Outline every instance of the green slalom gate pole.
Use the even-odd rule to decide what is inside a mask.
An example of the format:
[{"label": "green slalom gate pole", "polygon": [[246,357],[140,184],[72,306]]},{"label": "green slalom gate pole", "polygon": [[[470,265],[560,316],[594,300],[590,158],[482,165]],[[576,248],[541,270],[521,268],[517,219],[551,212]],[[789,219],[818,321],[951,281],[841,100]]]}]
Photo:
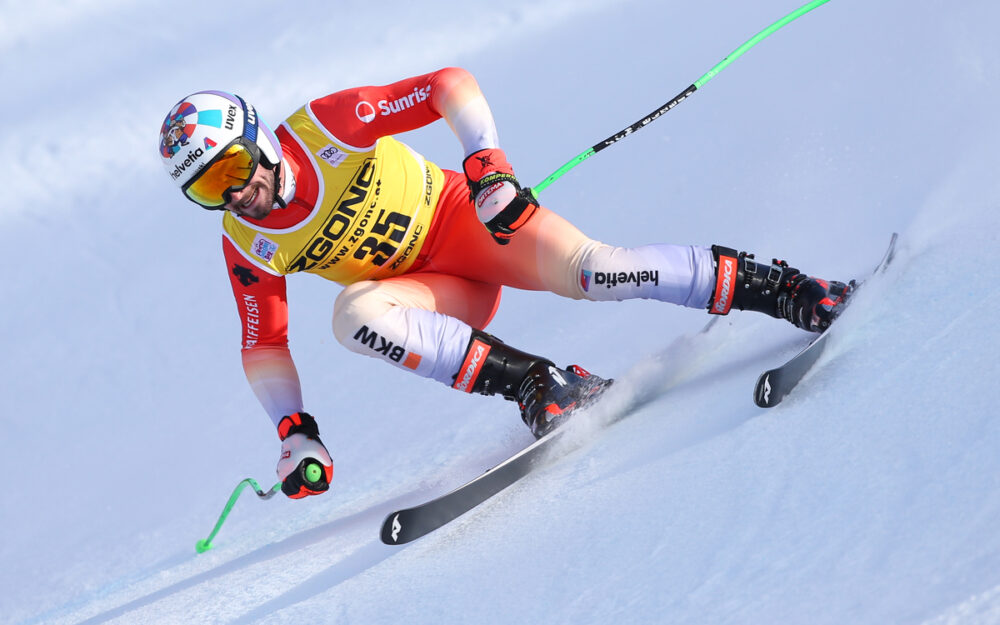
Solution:
[{"label": "green slalom gate pole", "polygon": [[281,489],[281,483],[276,483],[269,491],[263,491],[255,480],[251,478],[246,478],[237,485],[224,508],[215,526],[207,538],[197,541],[196,546],[196,551],[201,554],[212,548],[211,542],[219,531],[243,490],[248,486],[252,487],[260,499],[267,500],[276,494]]},{"label": "green slalom gate pole", "polygon": [[569,161],[538,184],[528,190],[538,199],[536,195],[588,158],[649,124],[682,102],[730,64],[758,43],[773,33],[804,14],[829,1],[830,0],[813,0],[767,27],[740,46],[679,94],[659,108],[637,122],[588,149]]}]

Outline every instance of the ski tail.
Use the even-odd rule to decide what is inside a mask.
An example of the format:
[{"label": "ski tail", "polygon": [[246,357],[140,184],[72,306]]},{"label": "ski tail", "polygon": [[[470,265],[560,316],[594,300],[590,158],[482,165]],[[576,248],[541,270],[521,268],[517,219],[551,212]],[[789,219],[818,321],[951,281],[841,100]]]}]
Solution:
[{"label": "ski tail", "polygon": [[[760,374],[754,389],[754,403],[761,408],[769,408],[778,405],[795,387],[811,369],[826,348],[827,340],[831,330],[827,330],[789,360],[780,366]],[[882,274],[894,258],[899,233],[893,233],[886,251],[882,259],[873,272],[872,277]],[[857,285],[856,290],[863,287],[866,280]],[[850,299],[845,302],[845,306],[850,305]],[[837,325],[834,321],[833,328]]]}]

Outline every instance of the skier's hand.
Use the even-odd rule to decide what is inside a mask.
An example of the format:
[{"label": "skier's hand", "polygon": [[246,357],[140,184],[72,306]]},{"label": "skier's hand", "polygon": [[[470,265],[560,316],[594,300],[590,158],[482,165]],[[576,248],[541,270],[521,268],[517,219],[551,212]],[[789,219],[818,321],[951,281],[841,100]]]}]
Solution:
[{"label": "skier's hand", "polygon": [[519,228],[527,222],[539,206],[530,190],[522,189],[515,177],[503,151],[498,148],[480,150],[468,156],[462,164],[470,191],[470,197],[474,201],[478,217],[488,229],[496,242],[500,244],[507,244]]},{"label": "skier's hand", "polygon": [[328,490],[333,471],[332,459],[319,437],[318,427],[314,418],[304,411],[285,417],[279,422],[278,433],[282,441],[281,454],[277,467],[277,475],[282,484],[281,491],[290,498],[302,498],[307,496],[320,494]]}]

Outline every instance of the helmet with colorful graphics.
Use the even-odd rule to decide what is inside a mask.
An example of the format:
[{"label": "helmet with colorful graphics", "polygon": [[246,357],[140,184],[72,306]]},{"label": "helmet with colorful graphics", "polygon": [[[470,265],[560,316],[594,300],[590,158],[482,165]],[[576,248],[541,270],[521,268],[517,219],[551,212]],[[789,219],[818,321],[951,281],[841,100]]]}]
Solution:
[{"label": "helmet with colorful graphics", "polygon": [[161,127],[159,137],[159,153],[166,171],[189,199],[205,208],[214,209],[221,208],[228,202],[228,191],[244,188],[260,164],[278,174],[282,155],[280,144],[274,134],[259,117],[253,107],[238,96],[220,91],[201,91],[188,96],[172,107]]}]

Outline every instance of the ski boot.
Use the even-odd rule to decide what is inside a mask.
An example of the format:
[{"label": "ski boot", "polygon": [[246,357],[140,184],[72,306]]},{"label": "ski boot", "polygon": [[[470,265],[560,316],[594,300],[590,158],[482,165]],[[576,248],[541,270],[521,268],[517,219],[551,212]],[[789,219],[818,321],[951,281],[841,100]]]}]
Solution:
[{"label": "ski boot", "polygon": [[487,395],[499,394],[508,400],[517,402],[524,422],[536,438],[540,438],[566,421],[572,413],[595,400],[612,381],[594,375],[575,365],[562,369],[557,368],[550,360],[512,348],[493,336],[474,329],[464,360],[453,387],[459,390]]},{"label": "ski boot", "polygon": [[733,308],[761,312],[773,317],[785,319],[801,329],[820,333],[825,331],[842,310],[845,303],[857,286],[853,280],[848,283],[824,280],[808,276],[789,266],[786,262],[775,259],[768,265],[757,263],[753,255],[716,245],[712,249],[716,272],[716,286],[709,303],[709,314],[727,314]]}]

